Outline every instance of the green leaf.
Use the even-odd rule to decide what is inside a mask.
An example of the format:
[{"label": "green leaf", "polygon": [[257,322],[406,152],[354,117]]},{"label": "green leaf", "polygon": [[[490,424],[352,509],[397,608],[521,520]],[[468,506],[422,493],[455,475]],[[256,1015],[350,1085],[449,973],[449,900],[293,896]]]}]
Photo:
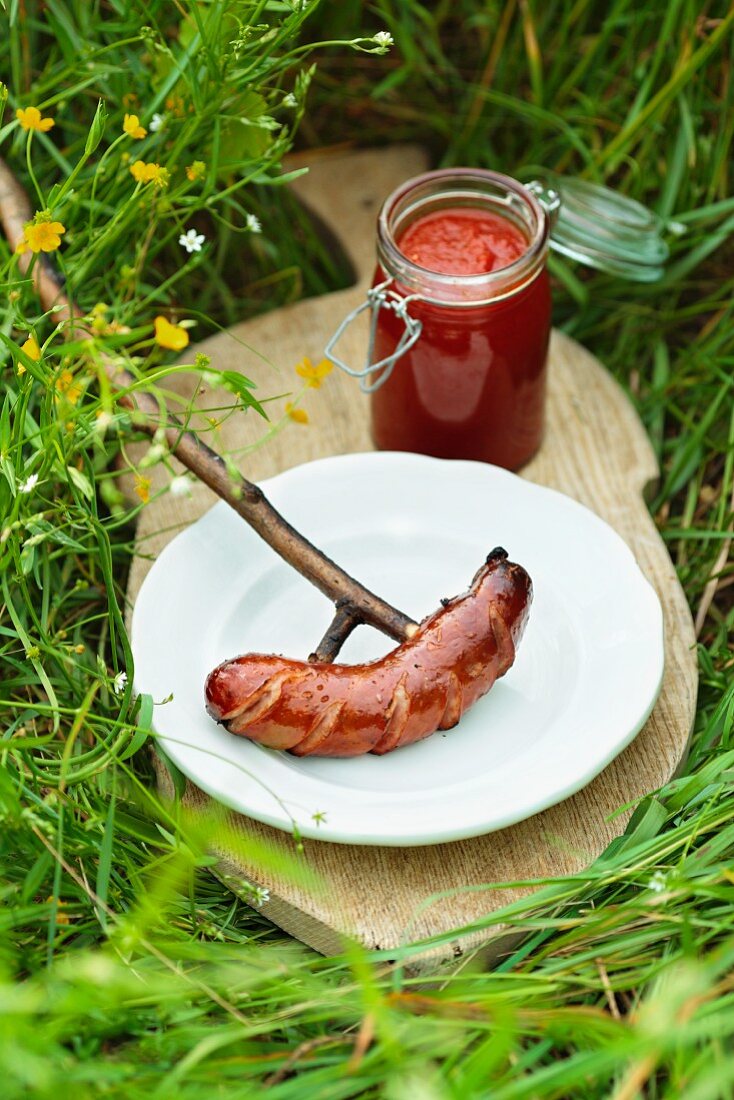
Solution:
[{"label": "green leaf", "polygon": [[218,173],[227,175],[245,163],[262,158],[272,143],[269,129],[270,123],[264,124],[264,119],[268,118],[266,101],[262,95],[249,90],[242,98],[239,104],[240,117],[226,119],[222,121]]},{"label": "green leaf", "polygon": [[7,393],[0,414],[0,453],[6,450],[10,447],[12,436],[10,420],[10,395]]},{"label": "green leaf", "polygon": [[245,407],[252,407],[262,416],[267,419],[267,414],[261,405],[250,391],[256,384],[237,371],[222,370],[217,372],[219,376],[221,385],[229,391],[236,395]]},{"label": "green leaf", "polygon": [[106,107],[103,99],[99,99],[95,115],[90,128],[85,145],[85,156],[89,156],[96,149],[100,142],[103,135],[107,117]]},{"label": "green leaf", "polygon": [[17,486],[15,470],[8,456],[3,454],[0,458],[0,470],[3,474],[10,487],[12,494],[16,496]]},{"label": "green leaf", "polygon": [[67,466],[67,471],[72,482],[76,487],[88,500],[92,500],[94,496],[94,490],[87,476],[76,468],[71,466]]},{"label": "green leaf", "polygon": [[106,908],[112,861],[112,854],[115,831],[115,811],[116,799],[113,787],[110,804],[108,809],[103,837],[100,850],[95,890],[98,900],[97,911],[100,922],[103,927],[107,928],[107,917]]},{"label": "green leaf", "polygon": [[24,576],[28,576],[32,572],[36,548],[34,544],[26,544],[22,548],[20,556],[21,569]]},{"label": "green leaf", "polygon": [[642,843],[654,837],[658,834],[668,818],[668,811],[659,800],[651,796],[642,801],[633,814],[627,827],[625,836],[630,844]]},{"label": "green leaf", "polygon": [[21,890],[21,901],[26,904],[36,895],[53,865],[53,859],[49,852],[42,851],[26,873]]},{"label": "green leaf", "polygon": [[151,694],[143,693],[139,697],[139,711],[136,723],[137,727],[128,745],[120,755],[120,760],[126,760],[132,756],[143,746],[150,736],[152,731],[152,721],[154,702]]}]

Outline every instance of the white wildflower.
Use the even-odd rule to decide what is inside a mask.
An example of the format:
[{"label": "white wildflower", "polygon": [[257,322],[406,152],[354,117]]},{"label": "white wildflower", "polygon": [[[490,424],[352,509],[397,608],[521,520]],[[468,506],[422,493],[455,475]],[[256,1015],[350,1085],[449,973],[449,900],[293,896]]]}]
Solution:
[{"label": "white wildflower", "polygon": [[149,130],[152,132],[157,132],[163,126],[164,118],[160,113],[154,113],[148,125]]},{"label": "white wildflower", "polygon": [[121,694],[124,690],[128,678],[125,671],[120,671],[114,678],[112,682],[112,690],[117,694]]},{"label": "white wildflower", "polygon": [[267,888],[259,886],[252,886],[250,889],[250,896],[251,904],[255,906],[260,907],[265,904],[270,900],[270,894]]},{"label": "white wildflower", "polygon": [[188,478],[184,474],[173,478],[169,485],[169,490],[172,495],[176,497],[183,496],[191,496],[192,492],[191,484]]},{"label": "white wildflower", "polygon": [[284,96],[281,105],[286,108],[296,108],[298,105],[298,101],[295,95],[291,91]]},{"label": "white wildflower", "polygon": [[390,32],[382,30],[376,33],[373,37],[373,41],[379,46],[384,49],[386,49],[394,44],[394,40]]},{"label": "white wildflower", "polygon": [[262,232],[262,228],[260,220],[258,219],[256,215],[250,213],[246,217],[246,228],[256,235]]},{"label": "white wildflower", "polygon": [[38,482],[39,478],[39,474],[32,474],[24,481],[18,484],[18,491],[23,494],[28,494],[32,492]]},{"label": "white wildflower", "polygon": [[656,871],[648,883],[648,889],[656,893],[662,893],[667,887],[667,879],[664,873],[660,871]]},{"label": "white wildflower", "polygon": [[189,253],[200,252],[206,239],[204,234],[199,234],[192,228],[180,236],[178,243]]}]

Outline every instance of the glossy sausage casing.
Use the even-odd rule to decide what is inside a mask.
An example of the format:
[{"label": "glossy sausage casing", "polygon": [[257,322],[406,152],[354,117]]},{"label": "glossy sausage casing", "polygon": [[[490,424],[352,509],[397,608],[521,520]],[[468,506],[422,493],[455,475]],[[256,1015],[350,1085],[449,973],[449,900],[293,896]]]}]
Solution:
[{"label": "glossy sausage casing", "polygon": [[206,705],[210,715],[233,732],[272,748],[288,750],[297,755],[354,756],[370,752],[382,754],[421,739],[439,729],[449,729],[510,668],[528,616],[533,586],[525,569],[507,560],[505,550],[494,550],[474,577],[469,592],[450,600],[420,624],[415,635],[378,660],[360,665],[308,663],[273,655],[248,654],[222,663],[206,680]]}]

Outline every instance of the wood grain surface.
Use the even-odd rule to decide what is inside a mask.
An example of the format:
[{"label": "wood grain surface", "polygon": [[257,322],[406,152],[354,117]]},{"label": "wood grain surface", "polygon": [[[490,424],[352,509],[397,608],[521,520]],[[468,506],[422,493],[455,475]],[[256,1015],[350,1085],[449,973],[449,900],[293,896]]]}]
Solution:
[{"label": "wood grain surface", "polygon": [[[550,386],[547,435],[541,451],[521,475],[564,492],[597,512],[625,539],[662,601],[665,620],[666,671],[660,698],[649,721],[633,743],[586,788],[562,803],[513,827],[483,837],[436,846],[406,849],[339,845],[306,840],[301,858],[315,875],[310,885],[298,886],[276,876],[263,883],[271,892],[262,912],[285,930],[324,953],[337,952],[349,936],[372,948],[392,949],[487,918],[495,910],[535,889],[527,881],[572,874],[586,868],[624,829],[632,810],[616,811],[669,781],[684,757],[695,710],[697,667],[692,619],[675,571],[643,500],[644,490],[659,475],[648,439],[626,395],[595,358],[574,341],[554,331],[550,353]],[[423,152],[410,146],[324,156],[293,186],[301,198],[338,235],[353,262],[358,282],[347,290],[298,303],[244,323],[188,349],[187,363],[196,351],[206,352],[217,367],[239,370],[256,381],[263,396],[294,389],[293,367],[306,355],[319,362],[325,343],[343,315],[361,301],[372,274],[376,215],[383,198],[399,183],[425,168]],[[259,449],[243,454],[263,433],[263,421],[253,413],[233,415],[222,424],[214,442],[218,449],[239,451],[238,465],[250,480],[260,480],[298,464],[326,455],[372,449],[367,427],[367,401],[354,382],[335,370],[320,390],[310,391],[305,402],[310,425],[292,424]],[[167,542],[212,505],[214,495],[198,484],[189,499],[164,492],[143,509],[138,531],[138,553],[129,578],[130,607],[151,563]],[[242,835],[244,851],[249,837],[280,850],[295,851],[292,837],[231,812],[228,823]],[[429,957],[432,968],[490,940],[500,942],[498,930],[452,937]],[[218,845],[222,871],[259,882],[256,867]],[[362,364],[365,352],[364,330],[348,333],[340,348],[349,362]],[[204,810],[210,799],[189,783],[184,802]],[[190,374],[177,376],[174,388],[186,397],[201,380]],[[196,400],[211,405],[232,401],[228,395],[208,392]],[[165,488],[170,476],[159,467],[153,470],[153,490]]]}]

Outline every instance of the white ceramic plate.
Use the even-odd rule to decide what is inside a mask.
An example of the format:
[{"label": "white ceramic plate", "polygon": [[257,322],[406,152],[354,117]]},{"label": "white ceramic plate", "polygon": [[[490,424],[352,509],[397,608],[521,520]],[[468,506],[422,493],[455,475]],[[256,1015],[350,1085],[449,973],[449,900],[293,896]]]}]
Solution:
[{"label": "white ceramic plate", "polygon": [[[631,741],[647,719],[659,691],[664,666],[662,609],[624,541],[597,516],[571,499],[492,466],[399,453],[369,453],[328,458],[292,469],[262,484],[265,492],[291,523],[360,580],[418,621],[438,606],[440,598],[464,591],[489,550],[500,544],[530,572],[536,592],[529,623],[512,670],[452,729],[387,755],[342,759],[299,758],[260,747],[217,726],[204,712],[203,689],[206,674],[222,660],[253,650],[305,658],[325,631],[334,610],[328,600],[274,554],[226,504],[220,503],[171,542],[152,567],[137,599],[132,628],[136,688],[155,698],[154,726],[168,755],[195,784],[235,810],[279,828],[328,841],[384,845],[420,845],[479,835],[515,823],[571,795],[592,779]],[[368,627],[357,628],[339,658],[349,663],[377,657],[395,644]]]}]

